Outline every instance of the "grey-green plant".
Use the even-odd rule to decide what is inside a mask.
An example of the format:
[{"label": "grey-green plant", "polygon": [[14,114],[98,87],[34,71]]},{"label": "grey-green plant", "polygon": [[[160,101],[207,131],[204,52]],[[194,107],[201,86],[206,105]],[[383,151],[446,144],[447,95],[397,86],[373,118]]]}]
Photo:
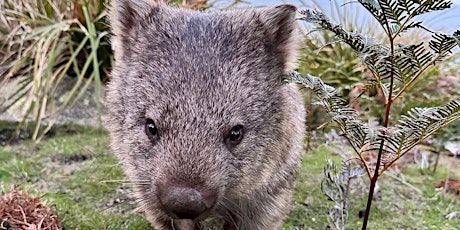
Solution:
[{"label": "grey-green plant", "polygon": [[[435,33],[424,27],[418,16],[429,12],[443,10],[451,7],[452,2],[447,0],[434,1],[430,0],[357,0],[379,23],[387,39],[381,43],[362,34],[346,31],[341,25],[335,24],[323,13],[315,10],[307,10],[301,11],[302,16],[301,20],[319,25],[316,30],[325,30],[331,32],[335,38],[333,42],[343,42],[349,45],[361,59],[362,65],[371,73],[372,78],[366,80],[366,89],[377,87],[382,93],[385,102],[384,107],[385,113],[382,125],[376,128],[370,127],[364,123],[356,111],[350,107],[335,88],[326,84],[319,78],[309,75],[303,76],[298,73],[293,73],[287,76],[288,81],[300,83],[313,91],[320,103],[329,114],[356,154],[370,180],[367,203],[362,229],[366,229],[369,218],[375,187],[380,176],[415,146],[438,131],[460,118],[460,98],[454,98],[445,105],[427,108],[411,108],[408,113],[397,119],[391,116],[394,101],[402,100],[402,96],[428,71],[451,54],[453,49],[460,44],[460,29],[452,34]],[[403,44],[398,42],[399,37],[407,36],[407,30],[421,29],[432,33],[432,37],[429,41],[415,44]],[[331,220],[338,229],[343,229],[346,221],[341,221],[342,215],[331,215]],[[377,154],[376,162],[368,161],[368,154]],[[338,196],[336,191],[326,189],[325,193],[330,197],[329,192]],[[342,205],[342,212],[346,212],[346,206]],[[331,182],[330,178],[325,179]]]},{"label": "grey-green plant", "polygon": [[343,229],[347,222],[348,218],[348,210],[349,206],[348,201],[348,197],[351,184],[350,183],[351,180],[362,175],[363,168],[357,166],[353,166],[350,161],[341,161],[341,168],[340,172],[337,172],[337,167],[333,161],[327,158],[327,163],[324,169],[324,173],[325,177],[321,183],[321,189],[323,194],[327,196],[329,200],[333,201],[335,204],[333,208],[329,212],[329,216],[332,221],[335,228],[339,229]]}]

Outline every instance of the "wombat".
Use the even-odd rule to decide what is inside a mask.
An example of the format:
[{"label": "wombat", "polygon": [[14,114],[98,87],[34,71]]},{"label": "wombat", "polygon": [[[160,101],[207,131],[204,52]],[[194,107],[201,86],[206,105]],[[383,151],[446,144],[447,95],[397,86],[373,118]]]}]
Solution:
[{"label": "wombat", "polygon": [[205,13],[171,7],[155,0],[113,0],[111,8],[111,21],[114,36],[113,41],[115,60],[107,93],[108,122],[112,148],[134,188],[134,195],[151,225],[157,229],[279,229],[290,210],[295,179],[303,153],[304,122],[305,114],[301,96],[296,86],[283,82],[284,75],[295,68],[298,38],[295,21],[296,7],[285,4],[259,10],[251,9],[238,9],[221,12]]}]

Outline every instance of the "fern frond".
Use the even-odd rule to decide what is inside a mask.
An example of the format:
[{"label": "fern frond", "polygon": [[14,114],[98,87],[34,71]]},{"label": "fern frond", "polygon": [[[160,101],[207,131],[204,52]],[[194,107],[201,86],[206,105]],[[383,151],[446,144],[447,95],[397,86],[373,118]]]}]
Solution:
[{"label": "fern frond", "polygon": [[391,148],[392,154],[397,156],[387,165],[380,171],[382,172],[398,159],[407,153],[412,148],[436,132],[440,129],[445,127],[456,120],[460,119],[460,100],[453,100],[444,106],[428,108],[414,108],[409,111],[408,115],[403,116],[398,125],[393,129],[391,137],[386,135],[385,139],[386,143],[398,143],[398,148]]},{"label": "fern frond", "polygon": [[420,28],[428,32],[433,33],[434,33],[433,31],[424,26],[423,26],[421,21],[415,21],[417,22],[411,21],[409,24],[401,28],[402,29],[398,32],[400,33],[405,32],[411,29],[416,28]]},{"label": "fern frond", "polygon": [[[434,34],[432,39],[429,43],[432,52],[425,50],[423,43],[406,46],[400,46],[395,52],[395,54],[391,54],[389,48],[384,45],[375,43],[373,39],[368,38],[360,34],[348,32],[339,25],[333,23],[322,12],[311,10],[305,10],[300,13],[304,15],[300,20],[318,24],[320,28],[334,33],[337,39],[327,44],[330,44],[341,41],[349,45],[357,54],[372,73],[384,94],[386,103],[388,101],[389,89],[385,88],[386,80],[393,76],[397,80],[403,83],[402,89],[393,91],[396,95],[391,99],[395,100],[430,66],[444,59],[450,54],[455,46],[460,44],[460,31],[456,31],[453,35],[438,34]],[[442,3],[430,3],[426,1],[419,4],[412,1],[401,0],[398,5],[393,1],[388,0],[384,1],[379,1],[380,5],[374,0],[360,0],[361,3],[370,10],[376,11],[381,10],[385,11],[385,17],[394,19],[398,24],[408,16],[408,20],[415,14],[406,15],[403,11],[404,8],[409,14],[415,12],[419,7],[423,6],[427,9],[440,9],[451,5]],[[402,30],[397,33],[412,27],[422,27],[420,22],[412,23],[404,27],[405,21]]]},{"label": "fern frond", "polygon": [[[341,41],[349,45],[361,59],[364,64],[368,66],[379,84],[383,84],[382,80],[387,79],[391,76],[391,72],[387,70],[394,68],[392,63],[387,60],[390,52],[388,47],[382,44],[378,44],[372,39],[357,33],[348,32],[343,29],[341,25],[335,24],[321,12],[314,10],[307,10],[299,11],[304,17],[299,19],[304,21],[318,24],[323,29],[334,33],[337,38],[333,42]],[[387,100],[388,93],[384,93],[386,102]],[[373,1],[369,0],[367,1],[371,2]],[[314,30],[318,32],[318,29]],[[382,86],[378,87],[382,89]]]},{"label": "fern frond", "polygon": [[385,25],[386,23],[384,16],[383,18],[383,13],[379,3],[375,0],[358,0],[358,1],[364,8],[370,12],[373,16],[381,25]]},{"label": "fern frond", "polygon": [[395,52],[397,52],[393,62],[394,64],[394,73],[398,80],[405,84],[409,82],[412,78],[419,71],[426,68],[429,64],[434,55],[431,53],[425,50],[423,42],[419,44],[406,46],[399,45]]},{"label": "fern frond", "polygon": [[453,3],[449,0],[435,0],[437,1],[429,0],[420,1],[408,0],[358,0],[361,5],[366,8],[381,25],[386,25],[383,28],[388,35],[395,37],[401,33],[415,27],[422,28],[430,31],[422,26],[420,22],[412,22],[411,20],[415,17],[429,12],[443,10],[451,7]]},{"label": "fern frond", "polygon": [[392,56],[387,56],[382,58],[380,63],[376,63],[377,65],[377,70],[378,72],[376,76],[381,80],[389,79],[395,72],[396,67],[394,63],[393,58]]},{"label": "fern frond", "polygon": [[415,65],[412,59],[406,56],[400,55],[399,55],[395,57],[394,62],[394,73],[396,78],[400,81],[404,83],[408,82],[409,81],[411,76],[413,76],[413,73],[417,71],[418,69]]},{"label": "fern frond", "polygon": [[348,32],[341,27],[343,26],[336,24],[332,23],[330,19],[326,17],[323,13],[315,10],[311,10],[307,9],[299,12],[305,17],[299,19],[310,23],[314,23],[319,25],[322,28],[329,31],[334,33],[337,38],[352,47],[358,55],[362,54],[360,55],[375,53],[387,53],[383,50],[374,42],[374,40],[357,33]]},{"label": "fern frond", "polygon": [[[419,70],[425,68],[430,62],[433,57],[433,54],[425,50],[423,41],[422,43],[416,45],[402,46],[401,52],[403,56],[404,56],[409,59],[407,64],[412,68],[417,68],[417,70]],[[414,73],[418,71],[412,71]]]},{"label": "fern frond", "polygon": [[315,93],[322,105],[332,117],[332,119],[338,126],[363,163],[370,179],[373,171],[369,167],[370,163],[365,160],[365,154],[378,151],[382,148],[382,158],[379,173],[380,175],[398,159],[404,155],[412,148],[437,131],[460,118],[460,100],[453,100],[444,106],[429,108],[414,108],[406,115],[404,115],[397,126],[390,128],[382,127],[376,130],[370,128],[362,122],[355,111],[349,107],[347,103],[339,96],[334,88],[322,82],[319,78],[309,75],[303,77],[298,73],[290,73],[286,79],[290,82],[294,82],[302,84],[306,87],[312,89]]},{"label": "fern frond", "polygon": [[415,16],[427,13],[429,12],[442,10],[450,8],[452,6],[452,2],[449,0],[426,0],[422,1],[412,1],[413,3],[418,4],[418,8],[417,6],[413,11],[409,11],[410,13],[411,14]]},{"label": "fern frond", "polygon": [[364,87],[364,91],[367,92],[371,90],[373,90],[378,87],[379,87],[379,86],[378,82],[374,79],[370,79],[365,83]]},{"label": "fern frond", "polygon": [[[397,0],[396,8],[400,11],[404,12],[399,24],[400,26],[399,30],[393,33],[394,37],[395,37],[401,33],[406,31],[412,28],[416,28],[416,27],[424,29],[432,33],[432,31],[421,25],[421,22],[416,22],[410,21],[415,17],[419,15],[434,11],[443,10],[451,7],[452,3],[450,0],[435,0],[437,1],[429,0],[422,1],[406,0]],[[395,0],[392,1],[395,2]]]},{"label": "fern frond", "polygon": [[460,30],[458,30],[454,32],[452,36],[457,40],[457,44],[460,48]]},{"label": "fern frond", "polygon": [[436,53],[438,58],[434,62],[441,61],[449,54],[451,54],[452,50],[455,46],[459,44],[459,40],[455,36],[437,33],[433,35],[433,39],[429,42],[429,47]]},{"label": "fern frond", "polygon": [[413,75],[403,79],[404,86],[393,98],[394,101],[413,84],[427,68],[443,60],[452,53],[452,51],[456,46],[460,46],[460,30],[458,30],[451,35],[437,33],[433,35],[433,39],[429,42],[429,46],[432,52],[427,51],[423,48],[422,44],[416,45],[408,46],[402,50],[403,54],[412,59],[412,64],[416,67],[417,71]]},{"label": "fern frond", "polygon": [[403,23],[403,22],[407,17],[403,8],[398,7],[398,2],[393,0],[380,0],[378,1],[385,17],[389,24],[392,24],[399,27],[393,29],[393,33],[398,30],[399,30],[399,28]]},{"label": "fern frond", "polygon": [[[337,123],[342,132],[347,139],[354,150],[356,152],[363,162],[365,162],[363,152],[370,141],[374,140],[375,138],[374,132],[367,127],[360,119],[356,111],[349,107],[347,103],[338,95],[335,88],[326,84],[318,78],[308,74],[304,77],[300,74],[295,72],[286,76],[286,81],[299,83],[312,90],[316,94],[322,105],[331,116],[333,121]],[[369,177],[371,172],[365,163],[365,168]]]}]

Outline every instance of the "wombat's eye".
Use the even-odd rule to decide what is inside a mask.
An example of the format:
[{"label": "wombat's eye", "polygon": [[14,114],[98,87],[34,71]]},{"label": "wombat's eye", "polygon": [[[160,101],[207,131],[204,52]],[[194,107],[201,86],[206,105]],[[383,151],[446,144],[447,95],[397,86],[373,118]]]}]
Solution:
[{"label": "wombat's eye", "polygon": [[147,135],[150,139],[152,139],[156,137],[158,133],[158,131],[157,127],[152,119],[147,119],[145,126],[145,131]]},{"label": "wombat's eye", "polygon": [[231,127],[233,128],[229,131],[227,139],[228,144],[235,145],[239,144],[241,141],[243,137],[243,126],[241,125],[237,125],[233,127]]}]

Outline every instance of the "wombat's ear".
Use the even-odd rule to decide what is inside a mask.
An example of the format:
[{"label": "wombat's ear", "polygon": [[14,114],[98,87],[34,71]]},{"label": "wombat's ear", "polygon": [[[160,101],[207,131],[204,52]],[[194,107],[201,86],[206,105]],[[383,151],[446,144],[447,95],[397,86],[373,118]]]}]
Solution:
[{"label": "wombat's ear", "polygon": [[112,32],[114,36],[112,40],[112,47],[116,52],[116,56],[120,56],[123,50],[121,46],[123,46],[126,44],[122,44],[125,39],[124,38],[128,37],[133,29],[139,25],[149,14],[152,10],[162,4],[162,0],[112,0],[111,5],[109,9],[110,15],[110,23],[112,28]]},{"label": "wombat's ear", "polygon": [[297,28],[296,17],[297,8],[293,5],[288,4],[284,4],[265,9],[260,12],[260,18],[265,27],[266,34],[271,40],[271,42],[275,49],[280,53],[283,60],[285,73],[288,73],[294,70],[296,66],[296,62],[298,54],[298,49],[300,37],[300,34]]}]

